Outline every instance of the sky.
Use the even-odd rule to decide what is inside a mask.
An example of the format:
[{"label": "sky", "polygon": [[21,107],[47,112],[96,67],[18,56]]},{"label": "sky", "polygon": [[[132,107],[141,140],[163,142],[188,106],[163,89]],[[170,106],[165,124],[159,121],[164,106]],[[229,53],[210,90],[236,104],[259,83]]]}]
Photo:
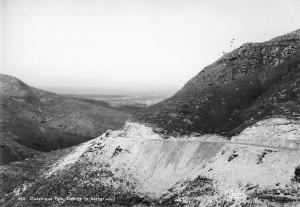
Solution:
[{"label": "sky", "polygon": [[223,52],[228,52],[246,42],[262,42],[300,28],[300,0],[294,0],[124,0],[0,0],[0,72],[15,76],[32,86],[66,93],[71,92],[115,94],[130,93],[173,93],[181,88],[190,79],[205,67],[221,57]]}]

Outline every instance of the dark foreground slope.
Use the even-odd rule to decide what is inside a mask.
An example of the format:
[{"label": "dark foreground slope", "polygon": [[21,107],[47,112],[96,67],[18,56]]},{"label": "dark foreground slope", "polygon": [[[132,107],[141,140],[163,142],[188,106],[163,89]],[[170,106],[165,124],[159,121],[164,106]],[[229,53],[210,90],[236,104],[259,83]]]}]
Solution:
[{"label": "dark foreground slope", "polygon": [[93,102],[82,99],[67,97],[34,88],[29,86],[16,78],[6,75],[0,74],[0,164],[7,163],[40,153],[41,152],[46,152],[78,144],[100,135],[108,129],[117,129],[124,125],[125,121],[133,116],[129,114],[121,111],[114,110],[106,106],[104,103],[95,101]]},{"label": "dark foreground slope", "polygon": [[172,97],[168,99],[150,107],[140,115],[140,119],[148,123],[154,124],[165,129],[169,132],[175,131],[184,134],[193,132],[206,133],[214,133],[230,135],[237,133],[254,122],[273,115],[282,115],[290,117],[298,117],[300,110],[299,106],[300,100],[300,30],[299,30],[263,43],[250,43],[242,45],[241,47],[225,55],[214,63],[205,68],[193,78],[179,91]]}]

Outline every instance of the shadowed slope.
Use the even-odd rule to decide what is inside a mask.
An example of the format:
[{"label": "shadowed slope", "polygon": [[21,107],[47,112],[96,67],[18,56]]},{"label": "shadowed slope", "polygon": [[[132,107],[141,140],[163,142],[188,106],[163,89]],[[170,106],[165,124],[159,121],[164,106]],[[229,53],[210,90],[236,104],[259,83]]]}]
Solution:
[{"label": "shadowed slope", "polygon": [[170,133],[174,131],[182,134],[186,134],[194,132],[205,133],[214,133],[230,135],[238,133],[243,129],[253,123],[266,117],[274,115],[283,115],[291,117],[298,117],[300,110],[299,106],[300,102],[300,30],[299,30],[263,43],[250,43],[242,45],[241,47],[225,55],[214,63],[205,68],[193,78],[179,91],[172,97],[155,105],[151,106],[140,115],[140,119],[148,123],[154,124],[165,129]]}]

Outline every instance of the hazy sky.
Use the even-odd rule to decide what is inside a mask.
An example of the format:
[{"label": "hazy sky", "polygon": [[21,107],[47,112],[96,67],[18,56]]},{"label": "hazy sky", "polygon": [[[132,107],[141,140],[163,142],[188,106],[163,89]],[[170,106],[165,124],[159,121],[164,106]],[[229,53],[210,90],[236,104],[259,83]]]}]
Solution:
[{"label": "hazy sky", "polygon": [[[169,90],[173,92],[181,87],[204,67],[219,58],[223,51],[227,52],[245,42],[260,42],[300,28],[300,0],[295,0],[1,0],[0,17],[0,48],[2,52],[2,63],[1,72],[15,76],[36,87],[45,88],[61,87],[78,88],[82,87],[95,88],[103,92],[111,93],[139,91],[150,91]],[[234,38],[236,39],[231,49],[230,42]]]}]

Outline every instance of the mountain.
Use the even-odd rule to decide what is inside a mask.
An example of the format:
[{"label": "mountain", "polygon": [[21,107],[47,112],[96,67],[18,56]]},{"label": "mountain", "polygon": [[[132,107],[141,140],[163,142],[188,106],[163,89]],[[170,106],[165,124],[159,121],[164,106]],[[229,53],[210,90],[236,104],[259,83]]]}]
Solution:
[{"label": "mountain", "polygon": [[293,118],[298,118],[300,110],[300,30],[287,34],[262,43],[249,43],[245,44],[231,52],[226,54],[217,61],[203,69],[172,97],[150,107],[141,113],[139,119],[145,122],[153,124],[164,129],[169,133],[175,132],[179,134],[189,134],[195,132],[202,134],[209,133],[221,134],[231,136],[240,132],[248,126],[267,117],[275,115],[281,115]]},{"label": "mountain", "polygon": [[300,167],[300,122],[278,117],[273,117],[259,122],[252,126],[247,128],[239,135],[232,137],[231,142],[224,137],[216,135],[205,135],[198,137],[186,137],[165,139],[151,128],[138,123],[127,122],[122,130],[108,132],[97,138],[73,147],[45,154],[39,155],[21,162],[15,162],[8,165],[0,166],[0,206],[130,206],[202,206],[209,207],[222,206],[226,207],[233,206],[300,206]]},{"label": "mountain", "polygon": [[131,119],[133,116],[125,111],[117,110],[114,109],[104,102],[79,98],[74,98],[44,91],[31,87],[18,79],[9,75],[0,74],[0,160],[0,164],[8,163],[17,160],[23,159],[29,156],[33,156],[42,152],[47,152],[75,145],[91,139],[100,135],[109,129],[116,129],[122,127],[127,119]]}]

